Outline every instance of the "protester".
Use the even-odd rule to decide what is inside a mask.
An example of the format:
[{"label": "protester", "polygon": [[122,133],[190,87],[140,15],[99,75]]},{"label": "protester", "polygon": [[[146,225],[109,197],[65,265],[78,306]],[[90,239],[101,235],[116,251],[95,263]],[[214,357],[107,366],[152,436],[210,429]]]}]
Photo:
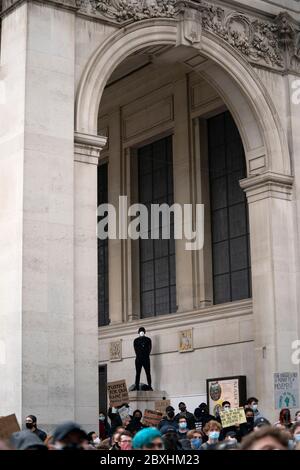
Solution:
[{"label": "protester", "polygon": [[104,440],[111,436],[111,428],[108,422],[106,414],[102,411],[100,411],[99,416],[99,436],[101,440]]},{"label": "protester", "polygon": [[273,425],[282,429],[289,429],[292,427],[293,423],[292,423],[290,410],[287,408],[282,408],[279,415],[279,421]]},{"label": "protester", "polygon": [[215,416],[211,415],[208,410],[208,405],[205,403],[201,403],[198,408],[196,408],[194,412],[195,422],[195,429],[200,430],[202,430],[207,423],[212,420],[216,420]]},{"label": "protester", "polygon": [[259,418],[263,417],[263,416],[259,410],[258,408],[258,404],[259,400],[255,397],[249,397],[246,403],[246,408],[250,408],[253,410],[254,416],[254,421]]},{"label": "protester", "polygon": [[251,434],[245,437],[243,441],[241,446],[241,450],[288,450],[288,438],[287,434],[280,429],[269,426],[263,426],[262,428]]},{"label": "protester", "polygon": [[132,436],[130,432],[128,431],[124,431],[124,432],[120,434],[119,443],[120,450],[125,451],[132,450]]},{"label": "protester", "polygon": [[298,422],[300,422],[300,410],[296,412],[295,415],[295,423]]},{"label": "protester", "polygon": [[201,446],[203,441],[203,437],[202,432],[197,430],[198,429],[195,429],[187,432],[187,437],[189,440],[191,445],[191,449],[195,450],[199,450]]},{"label": "protester", "polygon": [[122,427],[118,427],[116,431],[113,435],[111,441],[111,446],[110,450],[120,450],[119,442],[120,440],[120,435],[126,430]]},{"label": "protester", "polygon": [[95,431],[92,431],[87,434],[88,443],[94,447],[97,447],[101,442],[100,438],[99,437]]},{"label": "protester", "polygon": [[139,431],[144,428],[143,424],[141,423],[142,417],[142,412],[139,410],[135,410],[133,414],[132,420],[129,423],[126,427],[126,430],[130,432],[133,436]]},{"label": "protester", "polygon": [[161,432],[163,434],[164,434],[168,431],[166,430],[172,427],[177,433],[178,427],[178,423],[176,419],[175,418],[175,411],[173,407],[169,405],[166,409],[166,415],[160,422],[158,428]]},{"label": "protester", "polygon": [[82,429],[80,425],[72,421],[68,421],[58,425],[53,434],[54,445],[56,450],[84,450],[84,443],[88,441],[88,437],[84,430]]},{"label": "protester", "polygon": [[294,443],[295,446],[299,444],[300,444],[300,423],[299,421],[295,423],[291,429],[292,436]]},{"label": "protester", "polygon": [[186,405],[184,402],[180,402],[178,406],[180,411],[175,417],[175,419],[179,424],[179,419],[182,417],[186,418],[187,425],[188,429],[194,429],[195,427],[195,419],[193,414],[188,411],[187,410]]},{"label": "protester", "polygon": [[[123,426],[122,420],[118,412],[118,409],[114,407],[110,407],[108,410],[107,416],[109,417],[111,423],[111,427],[110,431],[111,435],[115,433],[116,429],[121,426]],[[100,438],[101,436],[101,431],[100,433]]]},{"label": "protester", "polygon": [[36,416],[32,415],[28,415],[26,418],[25,422],[26,428],[39,437],[43,442],[46,440],[47,436],[47,434],[43,431],[37,428],[37,420]]},{"label": "protester", "polygon": [[173,428],[175,427],[172,427],[168,428],[163,436],[164,448],[167,450],[174,451],[178,451],[183,450],[183,447],[181,441],[179,441],[177,430]]},{"label": "protester", "polygon": [[246,423],[242,423],[239,427],[239,435],[240,439],[254,431],[254,412],[252,408],[248,407],[249,408],[245,408],[245,414],[247,422]]},{"label": "protester", "polygon": [[151,428],[146,428],[138,432],[133,439],[133,449],[137,449],[151,451],[160,450],[164,449],[164,445],[162,439],[161,433],[158,429],[150,427]]},{"label": "protester", "polygon": [[254,427],[253,429],[254,431],[258,431],[261,427],[270,426],[271,424],[268,420],[262,417],[255,419],[254,423]]},{"label": "protester", "polygon": [[186,438],[187,434],[188,430],[189,432],[187,421],[188,420],[184,417],[180,417],[178,423],[178,430],[177,432],[179,440],[184,439]]},{"label": "protester", "polygon": [[37,434],[28,430],[17,432],[12,434],[10,442],[13,449],[16,450],[30,450],[47,451],[48,449],[44,442],[39,438]]},{"label": "protester", "polygon": [[207,442],[203,443],[200,448],[200,450],[210,450],[215,448],[219,441],[220,435],[222,428],[221,424],[217,421],[216,420],[212,420],[207,423],[204,428],[204,432],[207,436],[208,438]]}]

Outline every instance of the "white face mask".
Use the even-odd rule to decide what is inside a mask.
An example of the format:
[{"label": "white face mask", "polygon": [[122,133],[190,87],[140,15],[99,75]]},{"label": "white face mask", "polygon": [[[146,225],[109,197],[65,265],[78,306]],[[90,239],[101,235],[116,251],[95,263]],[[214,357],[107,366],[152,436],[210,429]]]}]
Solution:
[{"label": "white face mask", "polygon": [[139,334],[141,337],[145,336],[145,333],[144,332],[140,332]]},{"label": "white face mask", "polygon": [[93,440],[94,445],[99,445],[101,442],[100,438],[98,437]]}]

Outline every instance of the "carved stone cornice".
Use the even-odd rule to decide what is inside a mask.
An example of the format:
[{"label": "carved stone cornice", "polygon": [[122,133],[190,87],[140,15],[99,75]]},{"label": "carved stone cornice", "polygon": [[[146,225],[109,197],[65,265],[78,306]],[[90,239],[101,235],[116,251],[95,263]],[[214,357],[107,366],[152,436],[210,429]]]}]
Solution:
[{"label": "carved stone cornice", "polygon": [[75,157],[75,161],[82,163],[98,165],[99,163],[101,151],[105,146],[107,142],[107,138],[102,136],[94,136],[86,134],[75,132],[74,141],[75,152],[74,150]]},{"label": "carved stone cornice", "polygon": [[264,199],[269,198],[273,198],[287,200],[291,200],[292,198],[293,183],[294,179],[293,177],[288,175],[284,175],[272,172],[266,172],[256,176],[251,176],[240,181],[240,186],[246,193],[249,204]]},{"label": "carved stone cornice", "polygon": [[203,0],[76,0],[79,12],[89,14],[120,25],[151,18],[179,18],[184,9],[195,9],[200,13],[199,18],[203,30],[221,39],[238,51],[251,63],[260,66],[271,68],[283,73],[290,71],[300,73],[300,26],[287,12],[283,12],[273,19],[264,20],[248,13],[238,12],[228,6],[221,7]]}]

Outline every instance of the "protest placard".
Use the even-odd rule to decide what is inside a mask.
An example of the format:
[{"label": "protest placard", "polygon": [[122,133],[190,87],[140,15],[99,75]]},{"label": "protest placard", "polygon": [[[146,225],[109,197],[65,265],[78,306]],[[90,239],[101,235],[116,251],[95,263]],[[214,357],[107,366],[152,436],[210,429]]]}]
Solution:
[{"label": "protest placard", "polygon": [[110,404],[111,407],[117,407],[129,402],[129,397],[125,379],[120,381],[110,382],[107,387],[108,388],[108,392]]},{"label": "protest placard", "polygon": [[20,431],[20,427],[19,425],[15,414],[5,417],[0,417],[0,439],[9,439],[12,433]]},{"label": "protest placard", "polygon": [[164,416],[166,413],[166,407],[170,406],[171,403],[170,400],[159,400],[155,402],[155,410],[162,413]]},{"label": "protest placard", "polygon": [[150,427],[157,427],[163,416],[162,412],[150,410],[145,410],[143,420],[143,425]]},{"label": "protest placard", "polygon": [[223,428],[234,426],[238,424],[246,423],[247,422],[244,409],[243,407],[238,407],[240,408],[234,408],[227,411],[226,412],[222,411],[220,412],[220,416]]}]

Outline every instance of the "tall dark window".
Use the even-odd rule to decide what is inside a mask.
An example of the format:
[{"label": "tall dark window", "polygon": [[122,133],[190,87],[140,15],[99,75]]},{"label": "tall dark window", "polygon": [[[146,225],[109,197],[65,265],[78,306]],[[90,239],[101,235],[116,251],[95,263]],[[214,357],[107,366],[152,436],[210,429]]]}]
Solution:
[{"label": "tall dark window", "polygon": [[[140,294],[141,316],[143,318],[176,312],[176,280],[175,257],[174,224],[174,220],[172,216],[170,222],[170,230],[171,236],[169,240],[164,240],[161,235],[162,221],[160,217],[160,239],[156,240],[151,240],[151,228],[150,224],[151,218],[149,215],[149,235],[148,240],[140,240]],[[141,148],[138,153],[139,202],[147,206],[150,215],[151,212],[151,204],[167,204],[170,206],[174,203],[173,182],[172,141],[172,137],[168,137]]]},{"label": "tall dark window", "polygon": [[103,366],[99,366],[99,411],[106,412],[107,410],[107,366],[105,365]]},{"label": "tall dark window", "polygon": [[[99,326],[104,326],[109,324],[108,279],[108,240],[100,240],[98,237],[98,322]],[[98,167],[98,206],[101,204],[106,204],[108,201],[108,164],[103,164]]]},{"label": "tall dark window", "polygon": [[212,233],[213,275],[214,297],[214,303],[217,304],[244,299],[251,297],[251,276],[248,215],[248,208],[245,195],[238,182],[246,176],[245,156],[242,142],[237,128],[229,112],[225,112],[208,120],[208,135],[211,207]]}]

